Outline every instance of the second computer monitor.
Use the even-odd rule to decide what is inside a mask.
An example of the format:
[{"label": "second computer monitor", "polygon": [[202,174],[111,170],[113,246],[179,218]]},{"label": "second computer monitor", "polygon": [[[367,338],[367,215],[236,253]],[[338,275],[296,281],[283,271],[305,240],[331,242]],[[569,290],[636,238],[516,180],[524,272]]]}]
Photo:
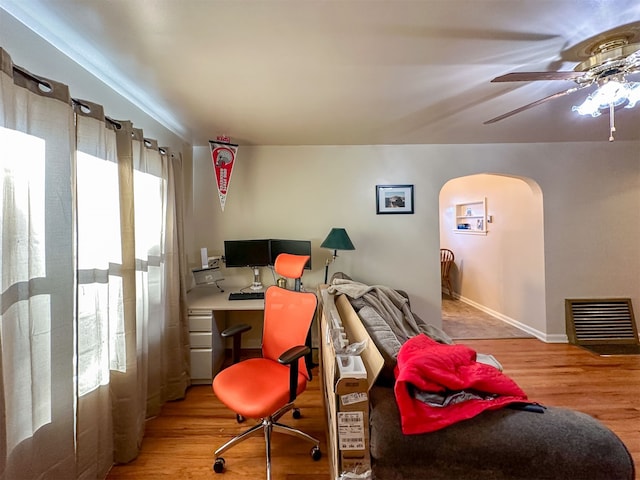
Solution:
[{"label": "second computer monitor", "polygon": [[278,255],[282,253],[285,253],[301,255],[307,255],[310,257],[305,265],[305,269],[311,270],[311,242],[307,240],[296,240],[272,239],[270,241],[271,249],[271,264],[273,265]]}]

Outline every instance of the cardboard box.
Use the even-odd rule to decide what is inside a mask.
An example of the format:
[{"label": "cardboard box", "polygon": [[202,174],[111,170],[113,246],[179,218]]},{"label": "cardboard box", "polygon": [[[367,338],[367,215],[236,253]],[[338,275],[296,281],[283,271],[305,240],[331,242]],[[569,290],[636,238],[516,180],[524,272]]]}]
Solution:
[{"label": "cardboard box", "polygon": [[368,417],[369,411],[368,383],[366,378],[337,378],[335,386],[337,409],[336,419],[337,445],[340,455],[340,472],[349,471],[365,471],[370,468],[369,439]]},{"label": "cardboard box", "polygon": [[[371,469],[369,435],[369,390],[383,367],[383,358],[370,339],[358,316],[351,307],[347,298],[341,295],[334,297],[321,290],[322,309],[321,320],[322,365],[323,385],[325,393],[328,427],[328,456],[333,480],[338,479],[343,472],[363,473]],[[359,357],[350,357],[349,361],[337,355],[332,341],[331,330],[336,328],[343,329],[349,344],[367,340],[367,345]]]}]

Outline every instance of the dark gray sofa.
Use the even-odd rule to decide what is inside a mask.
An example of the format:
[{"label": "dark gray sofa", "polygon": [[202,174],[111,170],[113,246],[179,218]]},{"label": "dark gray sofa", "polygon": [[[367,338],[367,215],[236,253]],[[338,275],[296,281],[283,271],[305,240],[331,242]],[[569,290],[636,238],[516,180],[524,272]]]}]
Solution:
[{"label": "dark gray sofa", "polygon": [[[385,367],[370,391],[369,431],[372,478],[382,480],[502,480],[510,479],[533,480],[563,479],[580,480],[635,480],[635,466],[626,446],[613,432],[593,417],[573,410],[546,406],[543,413],[506,408],[484,412],[473,418],[430,433],[415,435],[404,435],[401,429],[399,412],[393,389],[393,368],[400,342],[385,320],[365,307],[366,315],[359,316],[371,338],[384,357]],[[356,313],[364,307],[362,299],[349,299]],[[414,315],[416,322],[425,324],[420,318]]]},{"label": "dark gray sofa", "polygon": [[534,480],[562,479],[581,480],[635,480],[633,461],[627,449],[618,437],[594,418],[572,410],[548,407],[543,414],[506,408],[485,412],[472,419],[460,422],[438,431],[419,435],[404,435],[401,430],[398,410],[392,387],[374,386],[370,391],[370,448],[373,478],[388,480],[404,479],[455,480],[503,480],[511,479]]}]

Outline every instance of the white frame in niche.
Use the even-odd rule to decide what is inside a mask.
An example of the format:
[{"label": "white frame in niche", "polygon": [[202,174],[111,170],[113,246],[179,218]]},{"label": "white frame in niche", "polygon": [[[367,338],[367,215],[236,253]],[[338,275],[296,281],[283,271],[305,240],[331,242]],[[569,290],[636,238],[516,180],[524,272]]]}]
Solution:
[{"label": "white frame in niche", "polygon": [[488,220],[486,204],[486,198],[482,198],[481,200],[471,201],[455,204],[455,219],[454,232],[464,234],[487,235],[487,224]]}]

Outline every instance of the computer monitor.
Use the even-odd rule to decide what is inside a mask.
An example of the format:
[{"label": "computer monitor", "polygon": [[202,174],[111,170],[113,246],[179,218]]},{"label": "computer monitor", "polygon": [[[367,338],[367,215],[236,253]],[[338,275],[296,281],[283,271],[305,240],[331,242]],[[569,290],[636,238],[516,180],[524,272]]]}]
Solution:
[{"label": "computer monitor", "polygon": [[311,270],[311,242],[306,240],[296,240],[274,239],[270,239],[271,261],[271,265],[275,264],[275,260],[279,254],[284,253],[303,255],[309,255],[309,259],[305,265],[305,269]]},{"label": "computer monitor", "polygon": [[270,265],[270,241],[266,239],[260,239],[258,240],[236,240],[224,241],[225,263],[225,267],[258,267]]}]

